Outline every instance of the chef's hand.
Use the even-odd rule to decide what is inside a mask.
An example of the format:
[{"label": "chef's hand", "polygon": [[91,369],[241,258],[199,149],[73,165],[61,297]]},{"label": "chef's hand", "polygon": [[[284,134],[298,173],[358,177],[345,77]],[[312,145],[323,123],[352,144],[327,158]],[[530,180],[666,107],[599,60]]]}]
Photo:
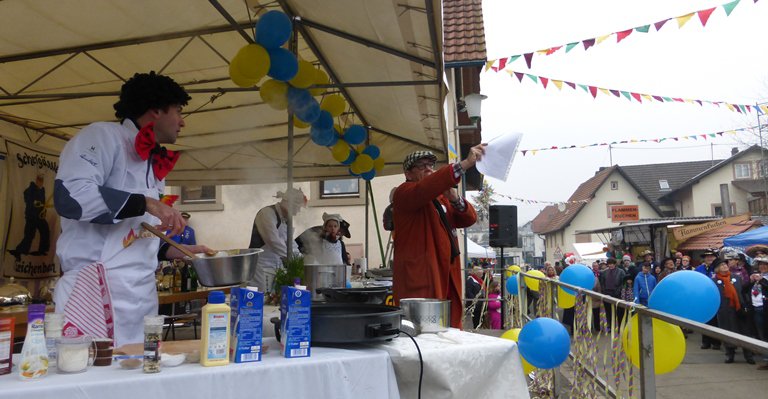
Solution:
[{"label": "chef's hand", "polygon": [[175,236],[183,232],[186,225],[186,222],[179,211],[157,200],[150,197],[145,197],[146,203],[146,209],[148,213],[159,218],[161,223],[155,226],[158,230],[165,231],[169,231],[168,236]]},{"label": "chef's hand", "polygon": [[485,143],[474,146],[470,149],[468,154],[466,158],[460,162],[461,168],[465,171],[474,166],[477,161],[482,159],[482,158],[485,153],[485,147],[488,145]]},{"label": "chef's hand", "polygon": [[[194,253],[203,253],[216,255],[217,251],[211,249],[204,245],[188,245],[180,244],[191,252]],[[166,259],[182,259],[187,258],[181,251],[171,245],[166,252]]]}]

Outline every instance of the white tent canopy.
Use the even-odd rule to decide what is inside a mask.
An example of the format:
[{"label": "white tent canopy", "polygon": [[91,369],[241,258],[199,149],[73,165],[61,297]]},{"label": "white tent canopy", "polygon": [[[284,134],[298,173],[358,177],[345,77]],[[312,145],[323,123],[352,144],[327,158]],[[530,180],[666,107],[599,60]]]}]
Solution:
[{"label": "white tent canopy", "polygon": [[496,258],[496,254],[495,250],[489,247],[485,248],[470,239],[467,239],[467,244],[466,251],[468,258]]},{"label": "white tent canopy", "polygon": [[605,244],[601,242],[592,242],[588,243],[574,243],[573,246],[575,251],[582,260],[587,260],[591,261],[598,260],[606,258],[605,253]]},{"label": "white tent canopy", "polygon": [[298,182],[348,176],[348,167],[335,162],[328,149],[311,143],[308,129],[294,129],[294,142],[289,144],[288,112],[273,109],[261,101],[257,88],[237,88],[228,77],[228,64],[241,46],[253,41],[253,24],[264,11],[276,8],[295,18],[298,56],[324,70],[331,77],[330,92],[340,92],[346,99],[350,109],[335,122],[344,125],[355,123],[369,126],[369,143],[379,146],[387,164],[382,174],[401,173],[399,165],[406,154],[418,149],[431,149],[443,163],[447,159],[442,52],[442,12],[440,0],[169,0],[159,1],[80,0],[63,2],[0,1],[0,120],[21,127],[17,129],[0,129],[0,135],[34,143],[57,151],[82,127],[94,121],[114,120],[113,106],[121,85],[136,72],[159,71],[183,85],[193,98],[185,109],[187,125],[173,148],[184,153],[167,180],[169,185],[198,184],[238,184],[287,181],[290,149],[293,156],[293,176]]}]

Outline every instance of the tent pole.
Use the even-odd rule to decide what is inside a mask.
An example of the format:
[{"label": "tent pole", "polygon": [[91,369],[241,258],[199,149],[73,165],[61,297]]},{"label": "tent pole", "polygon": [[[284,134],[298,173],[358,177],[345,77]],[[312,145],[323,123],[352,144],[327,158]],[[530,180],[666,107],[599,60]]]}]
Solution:
[{"label": "tent pole", "polygon": [[[290,106],[288,109],[288,126],[287,149],[287,186],[286,193],[291,191],[293,187],[293,174],[294,140],[294,128],[293,121],[294,115]],[[287,230],[286,245],[286,258],[290,260],[293,256],[292,246],[293,236],[293,216],[290,209],[287,213],[287,221],[286,226]],[[295,22],[293,25],[293,33],[290,42],[290,51],[297,56],[297,32]]]},{"label": "tent pole", "polygon": [[[387,265],[384,253],[384,250],[381,237],[380,226],[379,226],[377,213],[371,185],[370,181],[366,181],[366,191],[370,196],[370,200],[373,210],[374,222],[376,226],[377,236],[379,246],[382,262],[382,268],[385,268]],[[366,252],[368,246],[366,245]],[[367,233],[367,227],[366,229],[366,235]],[[365,243],[367,244],[367,239]]]}]

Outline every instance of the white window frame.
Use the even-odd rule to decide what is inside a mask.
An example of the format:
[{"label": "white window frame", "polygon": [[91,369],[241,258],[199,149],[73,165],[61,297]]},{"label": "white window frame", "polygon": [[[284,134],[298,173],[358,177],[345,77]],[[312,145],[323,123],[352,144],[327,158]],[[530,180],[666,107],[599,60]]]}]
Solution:
[{"label": "white window frame", "polygon": [[[733,167],[734,169],[734,180],[751,179],[752,177],[752,168],[750,163],[740,162],[742,163],[734,163]],[[739,171],[744,172],[744,167],[746,167],[747,176],[740,175]]]}]

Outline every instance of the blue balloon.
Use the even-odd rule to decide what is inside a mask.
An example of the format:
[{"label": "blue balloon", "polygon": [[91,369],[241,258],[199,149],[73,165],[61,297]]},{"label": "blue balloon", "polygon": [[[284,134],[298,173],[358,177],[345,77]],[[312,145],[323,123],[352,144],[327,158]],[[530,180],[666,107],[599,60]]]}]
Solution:
[{"label": "blue balloon", "polygon": [[290,18],[285,14],[281,12],[273,10],[266,13],[259,18],[256,27],[256,34],[255,39],[257,43],[267,49],[273,49],[278,48],[287,42],[291,35],[292,31],[292,24]]},{"label": "blue balloon", "polygon": [[380,150],[378,146],[372,145],[368,145],[362,152],[363,154],[367,154],[368,155],[373,159],[377,159],[380,155]]},{"label": "blue balloon", "polygon": [[657,285],[650,295],[648,303],[650,308],[702,323],[706,323],[715,316],[719,308],[721,299],[718,289],[714,282],[703,274],[695,271],[683,270],[668,275]]},{"label": "blue balloon", "polygon": [[[356,155],[355,151],[350,151],[350,153],[347,159],[341,162],[342,164],[349,165],[353,163],[356,159],[357,153]],[[355,174],[351,172],[351,168],[350,170],[350,173],[355,176],[358,176],[358,174]]]},{"label": "blue balloon", "polygon": [[376,174],[375,169],[371,169],[370,171],[362,173],[360,176],[365,180],[368,181],[372,180],[375,176]]},{"label": "blue balloon", "polygon": [[518,345],[521,356],[532,365],[541,369],[549,369],[557,367],[565,361],[570,351],[570,338],[566,329],[561,323],[553,319],[541,317],[531,321],[523,327],[518,337]]},{"label": "blue balloon", "polygon": [[[595,282],[595,277],[592,271],[588,266],[581,264],[573,264],[564,269],[560,276],[560,281],[566,283],[590,290],[594,288]],[[569,294],[576,295],[574,290],[563,287],[563,290]]]},{"label": "blue balloon", "polygon": [[321,110],[320,114],[318,118],[312,125],[320,129],[334,129],[334,121],[332,116],[329,112],[325,110]]},{"label": "blue balloon", "polygon": [[515,274],[511,276],[506,280],[506,288],[508,292],[512,295],[519,295],[518,278],[516,274]]},{"label": "blue balloon", "polygon": [[269,76],[276,80],[283,81],[288,81],[294,77],[298,71],[298,62],[295,55],[283,48],[268,49],[268,53],[270,57],[270,67],[268,73]]},{"label": "blue balloon", "polygon": [[294,110],[306,106],[310,103],[313,98],[307,89],[299,89],[289,86],[287,91],[286,96],[289,106]]},{"label": "blue balloon", "polygon": [[337,140],[335,132],[331,129],[332,130],[322,130],[312,127],[310,131],[310,137],[313,142],[318,145],[323,146],[328,146],[335,144],[334,140]]},{"label": "blue balloon", "polygon": [[351,125],[344,133],[344,138],[349,144],[356,145],[360,144],[364,142],[367,136],[367,130],[363,126],[359,125]]},{"label": "blue balloon", "polygon": [[[297,117],[301,120],[307,123],[313,124],[317,121],[321,114],[321,110],[317,101],[312,97],[311,100],[307,103],[302,106],[295,108],[294,111]],[[334,130],[332,126],[331,126],[330,130]],[[322,129],[324,130],[328,130],[330,129]]]}]

